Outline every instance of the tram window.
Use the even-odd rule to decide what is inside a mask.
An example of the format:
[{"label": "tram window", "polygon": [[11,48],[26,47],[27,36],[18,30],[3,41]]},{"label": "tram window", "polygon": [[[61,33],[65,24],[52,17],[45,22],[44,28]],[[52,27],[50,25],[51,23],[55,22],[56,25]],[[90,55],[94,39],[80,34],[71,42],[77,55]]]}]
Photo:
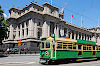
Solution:
[{"label": "tram window", "polygon": [[95,50],[95,46],[93,46],[93,50]]},{"label": "tram window", "polygon": [[87,45],[87,50],[89,50],[89,47]]},{"label": "tram window", "polygon": [[98,46],[96,46],[96,50],[98,50]]},{"label": "tram window", "polygon": [[44,42],[42,42],[42,48],[44,48]]},{"label": "tram window", "polygon": [[62,44],[58,44],[58,47],[56,48],[62,48]]},{"label": "tram window", "polygon": [[50,42],[46,42],[46,48],[50,48]]},{"label": "tram window", "polygon": [[81,45],[78,45],[78,49],[81,49]]},{"label": "tram window", "polygon": [[68,49],[72,49],[72,45],[68,45]]},{"label": "tram window", "polygon": [[76,44],[73,44],[73,49],[76,49]]},{"label": "tram window", "polygon": [[53,48],[55,48],[55,45],[53,45]]},{"label": "tram window", "polygon": [[96,46],[96,50],[100,50],[100,46]]},{"label": "tram window", "polygon": [[89,50],[91,50],[91,47],[89,47]]},{"label": "tram window", "polygon": [[83,50],[86,50],[86,45],[83,45]]}]

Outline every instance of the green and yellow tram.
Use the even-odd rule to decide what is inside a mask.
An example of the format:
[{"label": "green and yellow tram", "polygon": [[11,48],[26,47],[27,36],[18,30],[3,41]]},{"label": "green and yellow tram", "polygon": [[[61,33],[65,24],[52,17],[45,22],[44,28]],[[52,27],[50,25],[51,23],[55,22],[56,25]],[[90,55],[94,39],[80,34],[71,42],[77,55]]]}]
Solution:
[{"label": "green and yellow tram", "polygon": [[81,39],[75,40],[63,37],[55,38],[55,39],[51,37],[46,37],[48,38],[44,38],[41,40],[40,49],[40,63],[44,63],[53,62],[59,60],[64,60],[68,61],[69,60],[88,59],[96,58],[100,58],[100,44],[98,43],[96,43],[92,41],[80,40]]}]

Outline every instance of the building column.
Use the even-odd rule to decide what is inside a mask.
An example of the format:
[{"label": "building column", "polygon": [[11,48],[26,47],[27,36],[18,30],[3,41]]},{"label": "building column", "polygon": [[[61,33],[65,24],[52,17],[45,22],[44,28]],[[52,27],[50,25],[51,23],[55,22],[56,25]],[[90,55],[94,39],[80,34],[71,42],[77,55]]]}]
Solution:
[{"label": "building column", "polygon": [[24,22],[24,38],[26,38],[27,37],[26,32],[26,22]]},{"label": "building column", "polygon": [[55,37],[57,37],[57,33],[56,26],[56,22],[54,26],[54,31]]},{"label": "building column", "polygon": [[57,23],[57,37],[59,37],[59,25]]},{"label": "building column", "polygon": [[[33,38],[33,20],[31,20],[33,19],[29,20],[29,24],[28,31],[28,37]],[[37,30],[36,28],[37,28],[37,23],[35,23],[34,29],[35,30],[34,33],[36,37],[37,35],[36,36],[37,32],[36,34]]]},{"label": "building column", "polygon": [[42,28],[42,38],[45,37],[47,37],[49,35],[48,30],[49,29],[46,21],[45,21]]},{"label": "building column", "polygon": [[20,39],[22,39],[22,24],[20,24]]},{"label": "building column", "polygon": [[16,39],[19,40],[19,37],[18,26],[16,28]]},{"label": "building column", "polygon": [[90,39],[95,42],[96,40],[95,36],[94,36]]},{"label": "building column", "polygon": [[13,40],[13,27],[11,23],[10,27],[10,31],[9,38],[11,40]]},{"label": "building column", "polygon": [[38,30],[37,27],[37,22],[38,21],[34,20],[34,37],[37,38],[37,34]]},{"label": "building column", "polygon": [[77,39],[79,39],[79,31],[77,34]]},{"label": "building column", "polygon": [[74,39],[76,39],[76,32],[74,30]]},{"label": "building column", "polygon": [[81,37],[81,41],[82,39],[82,33],[80,35]]},{"label": "building column", "polygon": [[70,34],[70,39],[72,39],[72,30]]},{"label": "building column", "polygon": [[83,32],[83,40],[85,40],[85,34]]},{"label": "building column", "polygon": [[98,35],[97,39],[97,43],[100,43],[100,35]]},{"label": "building column", "polygon": [[61,36],[64,36],[64,28],[61,26],[60,32]]}]

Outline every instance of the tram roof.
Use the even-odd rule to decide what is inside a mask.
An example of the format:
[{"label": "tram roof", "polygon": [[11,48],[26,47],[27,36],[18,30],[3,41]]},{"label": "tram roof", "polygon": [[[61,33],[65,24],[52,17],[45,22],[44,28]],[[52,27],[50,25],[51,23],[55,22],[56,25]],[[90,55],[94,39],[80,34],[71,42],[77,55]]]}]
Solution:
[{"label": "tram roof", "polygon": [[[100,45],[100,43],[98,43],[91,41],[82,40],[78,39],[76,40],[64,37],[57,37],[56,36],[55,41],[61,42],[65,42],[76,43],[88,44],[93,45]],[[46,37],[48,38],[46,39],[51,41],[55,39],[51,37]]]},{"label": "tram roof", "polygon": [[95,44],[100,46],[100,43],[97,43]]},{"label": "tram roof", "polygon": [[[56,36],[55,41],[66,42],[70,42],[74,43],[78,41],[76,40],[71,39],[67,38],[61,37],[57,37]],[[48,37],[47,40],[54,40],[54,38],[50,37]]]},{"label": "tram roof", "polygon": [[81,43],[85,44],[96,45],[96,42],[84,40],[77,39],[77,43]]}]

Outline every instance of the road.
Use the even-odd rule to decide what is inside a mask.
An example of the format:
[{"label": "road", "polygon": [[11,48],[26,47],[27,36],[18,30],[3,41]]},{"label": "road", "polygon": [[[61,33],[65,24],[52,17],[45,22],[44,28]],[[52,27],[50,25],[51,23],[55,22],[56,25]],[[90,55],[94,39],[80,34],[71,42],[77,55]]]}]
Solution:
[{"label": "road", "polygon": [[[8,57],[6,57],[0,58],[0,66],[45,66],[41,64],[39,62],[39,54],[34,55],[36,54],[31,54],[23,55],[25,54],[21,55],[11,55]],[[83,62],[76,62],[72,63],[74,62],[66,63],[60,63],[57,65],[44,65],[47,66],[100,66],[100,60],[97,60],[97,61]]]}]

